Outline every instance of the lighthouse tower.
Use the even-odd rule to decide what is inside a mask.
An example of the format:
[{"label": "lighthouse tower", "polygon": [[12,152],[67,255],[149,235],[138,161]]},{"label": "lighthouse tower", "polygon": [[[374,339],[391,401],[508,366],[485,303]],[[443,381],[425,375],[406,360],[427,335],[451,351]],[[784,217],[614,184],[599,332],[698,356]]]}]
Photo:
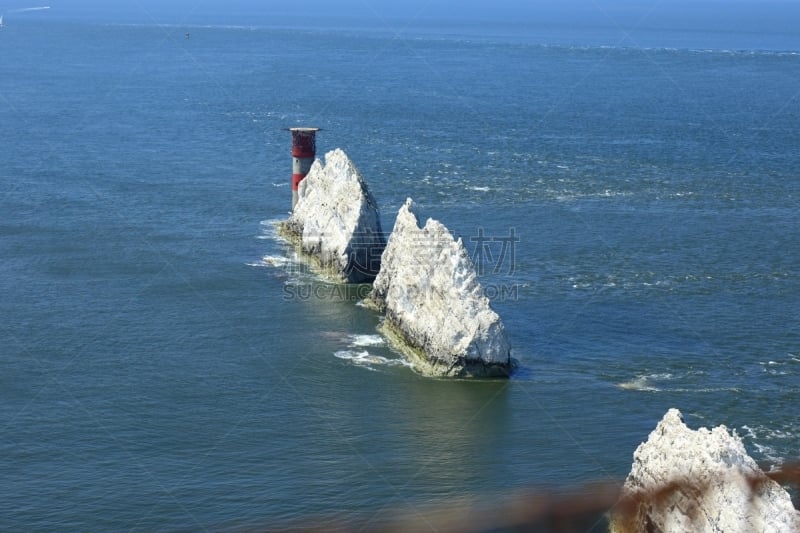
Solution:
[{"label": "lighthouse tower", "polygon": [[298,200],[298,187],[300,182],[304,179],[315,159],[316,147],[316,133],[321,128],[307,127],[288,128],[292,135],[292,156],[293,160],[292,179],[292,208],[293,210]]}]

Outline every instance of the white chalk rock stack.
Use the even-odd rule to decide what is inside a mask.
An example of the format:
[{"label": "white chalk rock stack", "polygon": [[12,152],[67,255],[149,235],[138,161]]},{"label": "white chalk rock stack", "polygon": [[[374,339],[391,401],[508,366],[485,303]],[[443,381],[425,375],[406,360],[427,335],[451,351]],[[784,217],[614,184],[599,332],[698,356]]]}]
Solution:
[{"label": "white chalk rock stack", "polygon": [[380,267],[380,258],[385,246],[385,238],[381,227],[378,207],[359,171],[342,149],[336,149],[326,153],[324,166],[318,158],[312,165],[308,173],[298,186],[298,202],[289,218],[283,225],[283,231],[299,244],[301,250],[315,259],[324,270],[333,277],[349,283],[360,283],[371,282],[377,274]]},{"label": "white chalk rock stack", "polygon": [[735,433],[729,434],[725,426],[693,431],[685,425],[678,409],[670,409],[646,441],[635,450],[632,469],[623,487],[620,509],[612,515],[611,530],[616,532],[631,531],[696,532],[778,532],[795,533],[800,531],[800,516],[793,506],[790,496],[778,483],[767,477],[746,451],[741,440]]},{"label": "white chalk rock stack", "polygon": [[386,313],[382,330],[410,357],[415,368],[423,374],[439,376],[507,376],[512,368],[509,344],[504,327],[497,313],[492,309],[477,279],[475,269],[460,239],[456,241],[446,227],[432,218],[420,229],[410,197],[400,209],[381,261],[381,268],[366,303]]}]

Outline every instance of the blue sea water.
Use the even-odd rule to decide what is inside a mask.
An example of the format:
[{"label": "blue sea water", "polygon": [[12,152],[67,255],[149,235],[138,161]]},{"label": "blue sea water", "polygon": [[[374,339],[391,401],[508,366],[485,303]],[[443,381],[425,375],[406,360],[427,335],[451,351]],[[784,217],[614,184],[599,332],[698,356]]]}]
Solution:
[{"label": "blue sea water", "polygon": [[[634,452],[670,406],[680,408],[691,427],[725,425],[742,436],[749,452],[768,469],[798,458],[800,373],[800,41],[790,30],[765,33],[654,28],[637,30],[405,23],[387,28],[367,20],[305,26],[242,21],[229,25],[131,24],[27,17],[12,25],[8,17],[0,35],[0,270],[0,530],[208,530],[273,527],[330,520],[373,525],[398,511],[410,513],[466,495],[489,499],[529,488],[569,487],[599,479],[624,479]],[[284,127],[318,125],[318,155],[339,146],[354,160],[378,200],[386,230],[407,196],[464,239],[508,332],[520,370],[508,381],[438,380],[417,376],[375,331],[380,317],[357,304],[361,288],[340,289],[319,279],[273,232],[290,207],[290,138]]]}]

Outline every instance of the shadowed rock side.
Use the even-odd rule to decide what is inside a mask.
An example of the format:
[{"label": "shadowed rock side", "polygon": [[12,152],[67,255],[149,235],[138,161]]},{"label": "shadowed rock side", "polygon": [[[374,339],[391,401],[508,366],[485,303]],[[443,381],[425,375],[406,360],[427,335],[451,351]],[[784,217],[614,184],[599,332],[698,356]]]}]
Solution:
[{"label": "shadowed rock side", "polygon": [[763,531],[795,533],[800,531],[800,516],[793,506],[790,496],[779,484],[767,477],[752,458],[748,456],[741,440],[736,434],[729,434],[725,426],[693,431],[685,425],[678,410],[670,409],[646,441],[635,450],[632,469],[622,489],[622,498],[612,517],[611,532],[657,531],[672,532],[698,531],[719,532]]},{"label": "shadowed rock side", "polygon": [[399,212],[381,260],[382,265],[366,303],[386,314],[382,328],[387,337],[411,358],[416,369],[423,374],[442,376],[507,376],[512,368],[509,342],[499,316],[492,309],[477,279],[474,267],[460,239],[456,242],[446,226],[430,218],[421,229],[412,208],[413,202],[409,198]]},{"label": "shadowed rock side", "polygon": [[280,231],[298,245],[303,252],[314,258],[324,272],[332,278],[351,283],[365,283],[373,281],[380,267],[380,258],[385,246],[385,240],[381,227],[378,207],[365,182],[355,166],[342,149],[336,149],[325,154],[325,165],[318,159],[313,163],[308,173],[298,187],[298,202],[288,220],[281,224]]}]

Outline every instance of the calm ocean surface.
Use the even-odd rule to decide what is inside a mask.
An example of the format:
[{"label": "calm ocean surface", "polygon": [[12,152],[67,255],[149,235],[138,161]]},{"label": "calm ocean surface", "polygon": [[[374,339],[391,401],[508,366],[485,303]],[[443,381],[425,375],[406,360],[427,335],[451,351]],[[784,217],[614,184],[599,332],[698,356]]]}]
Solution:
[{"label": "calm ocean surface", "polygon": [[[768,467],[799,457],[800,438],[800,41],[797,32],[643,31],[625,36],[609,31],[423,25],[382,28],[364,22],[312,29],[253,26],[175,26],[105,24],[28,16],[0,32],[0,531],[193,530],[278,526],[324,518],[364,523],[465,495],[490,498],[524,488],[572,487],[594,479],[624,479],[634,452],[670,406],[680,408],[691,427],[725,424],[743,437],[749,453]],[[465,240],[507,330],[521,370],[509,381],[441,381],[418,376],[375,334],[379,316],[357,304],[358,287],[347,292],[318,280],[274,234],[273,222],[285,218],[290,204],[290,137],[283,127],[319,126],[318,155],[341,146],[354,161],[377,197],[387,231],[406,196]]]}]

